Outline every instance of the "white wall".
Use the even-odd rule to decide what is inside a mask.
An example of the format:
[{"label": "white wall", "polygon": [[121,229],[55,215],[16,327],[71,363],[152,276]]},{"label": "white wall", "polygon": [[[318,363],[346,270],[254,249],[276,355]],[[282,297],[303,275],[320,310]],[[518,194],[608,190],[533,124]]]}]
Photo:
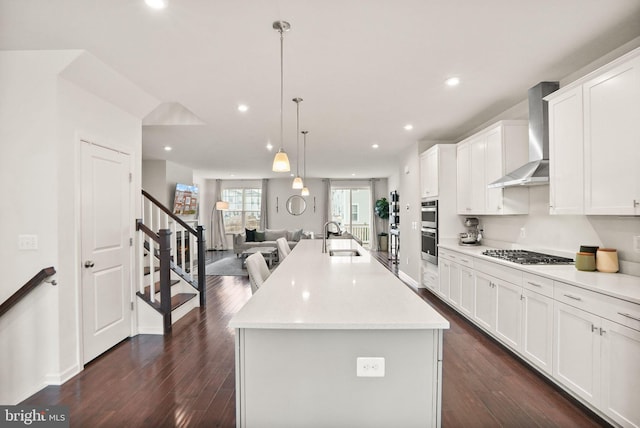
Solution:
[{"label": "white wall", "polygon": [[[93,58],[86,60],[82,51],[33,51],[28,52],[0,52],[0,138],[4,155],[0,159],[0,177],[11,195],[2,200],[3,221],[0,225],[0,232],[5,239],[0,240],[0,259],[3,263],[3,280],[0,286],[0,298],[2,302],[42,268],[53,265],[57,271],[58,286],[42,284],[0,320],[0,404],[15,404],[48,384],[61,383],[81,369],[80,328],[80,226],[79,222],[80,190],[79,170],[80,148],[79,137],[108,146],[114,144],[130,153],[134,161],[134,192],[140,192],[141,119],[60,77],[65,69],[78,69],[76,61],[82,62],[82,68],[93,67],[91,76],[100,76],[103,70]],[[34,251],[21,251],[17,249],[18,234],[33,234],[38,236],[38,249]],[[105,80],[117,86],[117,79],[108,72]],[[140,207],[138,203],[132,216],[132,228]]]},{"label": "white wall", "polygon": [[[399,157],[398,187],[400,212],[400,237],[399,270],[416,283],[420,282],[421,251],[420,222],[421,215],[420,185],[419,156],[419,145],[417,142],[404,150]],[[394,190],[390,184],[389,189]],[[390,183],[395,180],[389,179]]]},{"label": "white wall", "polygon": [[167,172],[167,162],[164,160],[142,160],[142,166],[141,177],[143,189],[150,194],[165,206],[169,207],[169,193],[167,190],[166,180]]},{"label": "white wall", "polygon": [[[577,252],[580,245],[593,245],[616,248],[621,261],[621,269],[632,269],[627,273],[633,273],[634,266],[627,266],[624,261],[640,263],[640,254],[633,251],[633,236],[640,235],[640,217],[605,216],[553,215],[548,215],[549,195],[549,186],[534,186],[529,189],[530,201],[530,210],[529,215],[517,216],[486,216],[480,217],[484,230],[485,239],[513,243],[520,247],[554,250],[571,254]],[[520,235],[523,228],[525,237]]]},{"label": "white wall", "polygon": [[288,178],[270,179],[268,186],[268,204],[269,228],[274,229],[297,229],[301,228],[305,231],[311,231],[321,237],[323,222],[323,214],[326,210],[326,206],[324,198],[325,184],[321,179],[308,178],[304,181],[309,190],[311,195],[304,197],[306,204],[306,209],[302,215],[296,216],[289,214],[286,209],[286,203],[289,197],[296,195],[300,195],[300,190],[291,189],[292,179]]}]

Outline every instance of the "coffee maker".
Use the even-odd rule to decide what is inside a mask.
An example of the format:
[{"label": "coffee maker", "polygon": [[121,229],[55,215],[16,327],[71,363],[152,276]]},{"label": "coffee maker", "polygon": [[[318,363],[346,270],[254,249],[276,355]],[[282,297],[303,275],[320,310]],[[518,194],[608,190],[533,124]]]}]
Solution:
[{"label": "coffee maker", "polygon": [[472,217],[465,218],[464,225],[468,228],[467,232],[459,233],[459,245],[468,246],[476,246],[481,244],[482,234],[482,229],[479,225],[479,222],[478,218]]}]

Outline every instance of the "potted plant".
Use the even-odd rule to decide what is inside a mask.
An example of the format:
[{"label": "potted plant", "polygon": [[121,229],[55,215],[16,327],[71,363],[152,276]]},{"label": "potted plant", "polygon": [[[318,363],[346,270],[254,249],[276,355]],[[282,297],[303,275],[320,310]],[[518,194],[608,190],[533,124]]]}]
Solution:
[{"label": "potted plant", "polygon": [[[384,197],[376,200],[374,207],[374,211],[377,216],[384,220],[389,219],[389,204],[386,198]],[[378,250],[387,251],[388,247],[388,235],[385,231],[378,233]]]}]

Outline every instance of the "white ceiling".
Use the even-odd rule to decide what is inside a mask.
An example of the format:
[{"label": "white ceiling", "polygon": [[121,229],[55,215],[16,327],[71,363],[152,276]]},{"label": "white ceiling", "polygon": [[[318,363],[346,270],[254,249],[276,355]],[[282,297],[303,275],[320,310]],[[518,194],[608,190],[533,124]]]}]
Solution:
[{"label": "white ceiling", "polygon": [[[279,147],[279,32],[272,29],[273,20],[290,21],[292,30],[285,34],[285,133],[284,146],[294,162],[296,149],[295,97],[301,97],[301,129],[308,130],[308,177],[385,177],[397,172],[396,154],[419,140],[454,140],[526,98],[527,89],[542,80],[559,80],[640,34],[640,0],[247,0],[170,0],[169,8],[159,12],[146,7],[143,0],[0,0],[0,49],[86,49],[154,97],[166,103],[179,103],[205,124],[159,125],[143,127],[143,158],[165,159],[194,168],[210,178],[242,178],[277,177],[270,167],[273,156],[266,148],[267,141]],[[444,85],[445,78],[458,75],[463,82],[455,89]],[[235,109],[240,102],[250,106],[244,115]],[[415,127],[410,133],[402,128],[409,122]],[[165,144],[174,147],[170,153],[163,150]]]}]

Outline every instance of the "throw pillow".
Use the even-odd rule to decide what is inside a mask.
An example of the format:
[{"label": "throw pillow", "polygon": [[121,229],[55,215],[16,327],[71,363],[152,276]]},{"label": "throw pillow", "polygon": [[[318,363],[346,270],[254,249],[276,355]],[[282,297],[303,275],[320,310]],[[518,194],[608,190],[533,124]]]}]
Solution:
[{"label": "throw pillow", "polygon": [[302,235],[302,229],[296,229],[288,231],[287,232],[287,241],[292,241],[296,242],[300,240]]},{"label": "throw pillow", "polygon": [[245,242],[255,242],[256,240],[255,236],[256,234],[256,229],[245,229],[245,235],[246,237]]},{"label": "throw pillow", "polygon": [[267,229],[265,231],[265,240],[268,241],[276,241],[278,238],[282,237],[286,238],[286,230],[282,229],[283,230]]},{"label": "throw pillow", "polygon": [[257,231],[256,229],[255,234],[255,241],[257,242],[261,242],[265,241],[265,232],[263,231]]}]

